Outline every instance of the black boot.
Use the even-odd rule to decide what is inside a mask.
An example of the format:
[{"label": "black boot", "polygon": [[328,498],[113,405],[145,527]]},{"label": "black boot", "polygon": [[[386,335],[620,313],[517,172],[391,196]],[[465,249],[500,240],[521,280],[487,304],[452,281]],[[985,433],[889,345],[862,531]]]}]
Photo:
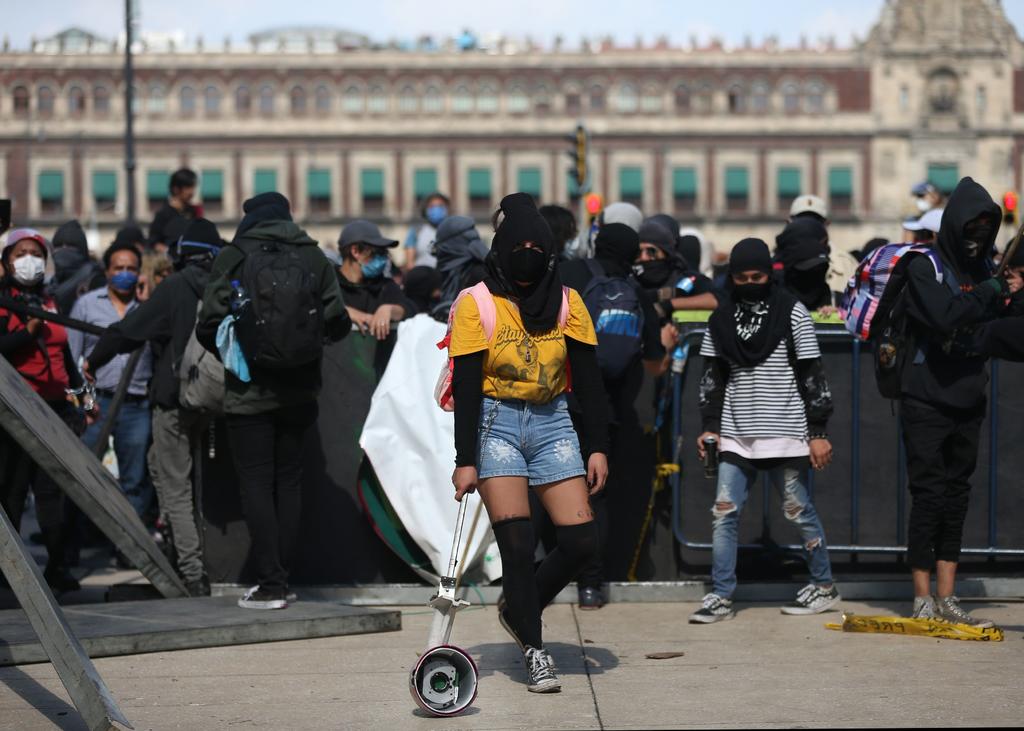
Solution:
[{"label": "black boot", "polygon": [[43,539],[47,549],[48,560],[44,573],[44,577],[52,590],[58,593],[76,591],[81,588],[80,584],[69,571],[65,563],[65,541],[62,527],[47,527],[42,529]]}]

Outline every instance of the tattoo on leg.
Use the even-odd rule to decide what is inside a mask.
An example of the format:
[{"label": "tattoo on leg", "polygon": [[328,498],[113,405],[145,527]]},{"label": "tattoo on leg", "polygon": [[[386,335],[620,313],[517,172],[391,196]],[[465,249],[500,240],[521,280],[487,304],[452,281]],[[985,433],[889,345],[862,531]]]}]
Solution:
[{"label": "tattoo on leg", "polygon": [[594,518],[594,514],[591,509],[587,508],[588,509],[578,511],[576,515],[579,518],[590,518],[590,519]]},{"label": "tattoo on leg", "polygon": [[500,514],[492,520],[492,523],[497,523],[503,521],[521,518],[526,518],[530,517],[517,514]]}]

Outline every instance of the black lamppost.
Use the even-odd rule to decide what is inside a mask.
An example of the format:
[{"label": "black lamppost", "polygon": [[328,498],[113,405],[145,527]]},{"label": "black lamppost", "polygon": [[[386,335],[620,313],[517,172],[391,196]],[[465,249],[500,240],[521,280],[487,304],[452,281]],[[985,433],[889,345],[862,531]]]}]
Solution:
[{"label": "black lamppost", "polygon": [[133,65],[132,52],[134,18],[133,8],[134,0],[125,0],[125,22],[126,34],[124,71],[125,83],[125,162],[127,203],[126,218],[128,223],[134,223],[136,219],[135,157],[133,121],[134,111]]}]

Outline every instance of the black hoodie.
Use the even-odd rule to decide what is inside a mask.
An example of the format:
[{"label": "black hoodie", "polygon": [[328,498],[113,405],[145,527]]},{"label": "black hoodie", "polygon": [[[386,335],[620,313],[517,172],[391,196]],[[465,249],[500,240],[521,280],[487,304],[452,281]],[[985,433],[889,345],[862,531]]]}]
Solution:
[{"label": "black hoodie", "polygon": [[[1002,212],[984,188],[968,177],[961,180],[949,199],[944,212],[936,246],[943,264],[944,282],[939,284],[932,261],[924,256],[915,257],[908,266],[906,308],[911,333],[919,349],[902,374],[902,395],[936,406],[967,409],[983,407],[987,376],[984,369],[986,357],[972,354],[958,345],[974,326],[999,316],[1004,308],[1005,283],[992,277],[991,253]],[[981,254],[973,259],[967,256],[964,244],[964,226],[984,214],[990,215],[995,223],[990,241],[982,242]]]}]

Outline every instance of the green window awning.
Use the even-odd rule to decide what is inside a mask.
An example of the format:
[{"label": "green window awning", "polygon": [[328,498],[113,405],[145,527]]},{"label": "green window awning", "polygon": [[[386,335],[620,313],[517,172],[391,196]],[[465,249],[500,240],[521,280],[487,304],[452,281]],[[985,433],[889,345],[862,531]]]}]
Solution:
[{"label": "green window awning", "polygon": [[801,172],[799,168],[789,167],[780,167],[777,172],[777,192],[779,196],[785,196],[796,197],[800,195],[801,191]]},{"label": "green window awning", "polygon": [[697,189],[697,181],[696,170],[692,167],[679,167],[673,169],[672,176],[673,193],[674,197],[696,197]]},{"label": "green window awning", "polygon": [[201,193],[203,200],[223,200],[224,176],[222,170],[202,170],[200,179]]},{"label": "green window awning", "polygon": [[438,191],[438,175],[436,169],[432,168],[416,168],[413,174],[413,187],[415,200],[419,201],[432,194]]},{"label": "green window awning", "polygon": [[258,195],[264,193],[277,191],[277,171],[273,169],[257,169],[254,171],[253,184],[253,195]]},{"label": "green window awning", "polygon": [[112,171],[93,171],[92,176],[92,190],[94,200],[100,202],[111,202],[116,200],[117,186],[117,181],[116,172]]},{"label": "green window awning", "polygon": [[146,176],[146,192],[148,200],[159,200],[168,197],[169,191],[169,182],[170,174],[165,170],[148,170]]},{"label": "green window awning", "polygon": [[330,170],[323,168],[310,168],[307,172],[307,194],[310,199],[330,199],[331,195],[331,183]]},{"label": "green window awning", "polygon": [[531,195],[535,198],[541,198],[542,182],[541,170],[535,167],[519,168],[517,175],[517,190]]},{"label": "green window awning", "polygon": [[745,197],[749,195],[749,173],[746,167],[727,167],[725,171],[725,192],[727,197]]},{"label": "green window awning", "polygon": [[60,171],[40,171],[37,182],[39,198],[44,201],[62,201],[64,196],[64,174]]},{"label": "green window awning", "polygon": [[580,187],[577,182],[574,171],[567,171],[567,187],[568,195],[573,198],[580,196]]},{"label": "green window awning", "polygon": [[638,198],[643,196],[643,170],[638,167],[624,167],[619,169],[619,182],[620,196],[625,197]]},{"label": "green window awning", "polygon": [[960,180],[958,165],[954,164],[929,164],[928,169],[928,181],[933,185],[941,192],[948,195],[954,190]]},{"label": "green window awning", "polygon": [[468,194],[470,198],[491,198],[491,170],[486,168],[471,168],[468,172]]},{"label": "green window awning", "polygon": [[384,173],[382,169],[376,168],[361,169],[360,176],[360,187],[362,198],[378,198],[382,199],[384,196]]},{"label": "green window awning", "polygon": [[853,191],[852,176],[852,171],[850,167],[830,167],[828,173],[828,190],[830,196],[851,196]]}]

